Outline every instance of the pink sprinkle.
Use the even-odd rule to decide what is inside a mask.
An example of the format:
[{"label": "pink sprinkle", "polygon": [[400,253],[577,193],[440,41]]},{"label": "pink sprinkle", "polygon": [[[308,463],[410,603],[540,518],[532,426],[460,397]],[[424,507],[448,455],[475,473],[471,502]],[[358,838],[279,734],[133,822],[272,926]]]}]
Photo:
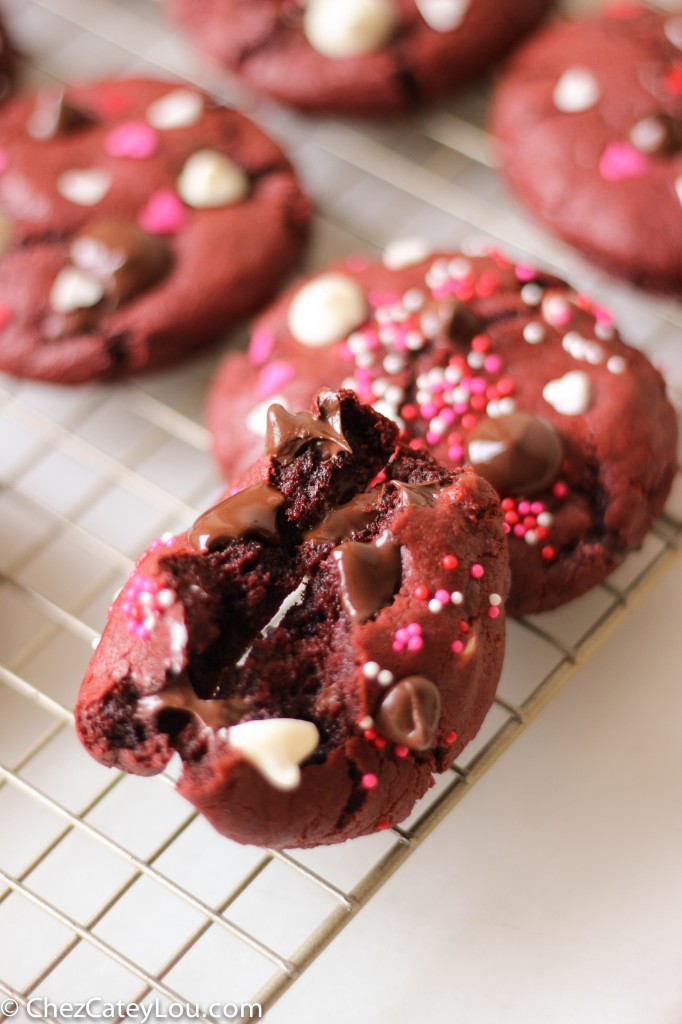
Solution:
[{"label": "pink sprinkle", "polygon": [[292,380],[295,375],[295,371],[293,366],[287,362],[283,361],[276,361],[264,367],[259,376],[256,386],[256,393],[257,397],[262,399],[270,397],[276,393],[282,387]]},{"label": "pink sprinkle", "polygon": [[540,501],[535,501],[531,503],[531,512],[536,516],[540,514],[544,511],[544,504]]},{"label": "pink sprinkle", "polygon": [[537,272],[535,268],[525,265],[517,265],[515,268],[515,274],[518,280],[524,282],[532,281],[536,276]]},{"label": "pink sprinkle", "polygon": [[407,646],[409,651],[414,652],[420,651],[423,647],[423,639],[419,636],[412,636],[409,640]]},{"label": "pink sprinkle", "polygon": [[531,504],[526,500],[519,502],[517,507],[518,511],[521,515],[526,515],[530,513],[531,509]]},{"label": "pink sprinkle", "polygon": [[[480,377],[476,377],[471,380],[469,384],[470,391],[474,394],[483,394],[486,390],[488,385],[484,378]],[[501,365],[501,360],[497,357],[488,356],[486,359],[484,364],[486,369],[490,372],[497,372],[494,370],[490,370],[487,364],[489,359],[497,359]]]},{"label": "pink sprinkle", "polygon": [[477,563],[476,563],[471,566],[470,571],[471,576],[475,579],[479,579],[483,577],[485,571],[483,566]]},{"label": "pink sprinkle", "polygon": [[0,173],[3,173],[7,169],[9,162],[9,157],[7,152],[4,148],[0,148]]},{"label": "pink sprinkle", "polygon": [[179,197],[175,191],[169,188],[163,188],[154,193],[138,214],[138,222],[143,229],[153,234],[172,234],[181,230],[186,222],[186,210]]},{"label": "pink sprinkle", "polygon": [[394,755],[399,758],[406,758],[409,753],[409,748],[403,745],[398,745],[394,747]]},{"label": "pink sprinkle", "polygon": [[604,326],[612,326],[614,322],[612,314],[607,310],[600,307],[594,306],[592,311],[598,323],[602,324]]},{"label": "pink sprinkle", "polygon": [[488,610],[488,616],[492,619],[496,619],[499,617],[500,611],[499,607],[491,606]]},{"label": "pink sprinkle", "polygon": [[435,592],[435,598],[443,604],[449,603],[450,597],[449,592],[443,589],[440,589]]},{"label": "pink sprinkle", "polygon": [[411,636],[420,635],[422,631],[421,625],[417,623],[413,622],[408,625],[405,629],[406,636]]},{"label": "pink sprinkle", "polygon": [[120,124],[109,133],[105,140],[105,149],[108,154],[115,157],[127,157],[133,159],[145,159],[151,157],[157,152],[159,145],[159,137],[155,130],[144,122],[131,121]]},{"label": "pink sprinkle", "polygon": [[560,481],[555,483],[552,489],[553,495],[559,498],[563,498],[567,496],[568,492],[568,485],[564,482]]},{"label": "pink sprinkle", "polygon": [[426,432],[425,438],[428,444],[432,445],[436,445],[440,440],[441,435],[433,431],[430,430]]},{"label": "pink sprinkle", "polygon": [[266,363],[272,352],[275,341],[275,337],[272,331],[265,329],[257,329],[251,336],[248,349],[248,358],[251,364],[255,366],[260,366]]},{"label": "pink sprinkle", "polygon": [[513,532],[515,536],[520,537],[525,536],[526,528],[524,525],[519,523],[513,527]]},{"label": "pink sprinkle", "polygon": [[599,172],[605,180],[614,182],[643,176],[649,170],[650,162],[646,155],[629,143],[620,141],[612,141],[606,148],[602,154],[599,164]]},{"label": "pink sprinkle", "polygon": [[373,773],[366,773],[362,776],[361,783],[363,788],[370,790],[374,788],[378,785],[378,777]]},{"label": "pink sprinkle", "polygon": [[487,372],[492,374],[498,372],[502,369],[503,363],[501,357],[496,354],[492,354],[485,357],[484,367]]},{"label": "pink sprinkle", "polygon": [[452,445],[448,450],[448,457],[453,461],[458,461],[464,457],[464,448],[460,445]]},{"label": "pink sprinkle", "polygon": [[455,640],[451,645],[451,649],[453,653],[458,654],[462,652],[464,648],[464,643],[460,640]]}]

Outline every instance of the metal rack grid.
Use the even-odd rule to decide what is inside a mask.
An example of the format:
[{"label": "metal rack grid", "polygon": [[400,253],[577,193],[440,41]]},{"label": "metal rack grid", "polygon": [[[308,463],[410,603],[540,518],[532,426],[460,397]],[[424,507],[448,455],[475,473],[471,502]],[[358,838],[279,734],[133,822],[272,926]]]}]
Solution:
[{"label": "metal rack grid", "polygon": [[[75,740],[70,709],[112,591],[124,581],[136,553],[155,534],[185,526],[219,490],[201,417],[203,396],[220,354],[215,353],[179,371],[141,379],[122,386],[63,390],[0,378],[0,822],[0,991],[24,1008],[32,996],[84,1000],[94,993],[113,1002],[260,1003],[267,1010],[511,744],[682,551],[682,495],[679,488],[646,543],[606,584],[564,610],[509,625],[509,654],[498,698],[479,735],[400,827],[337,848],[291,853],[240,848],[214,834],[173,791],[173,768],[155,780],[139,780],[106,771],[88,759]],[[636,342],[667,372],[673,394],[682,395],[682,360],[676,350],[682,315],[677,303],[645,298],[613,283],[534,227],[505,199],[493,170],[483,124],[484,93],[478,92],[407,122],[368,125],[305,119],[260,102],[254,116],[289,146],[323,215],[318,219],[312,266],[359,246],[376,250],[396,235],[421,234],[451,246],[481,232],[520,255],[537,259],[596,294],[607,295]],[[249,110],[255,99],[202,63],[163,22],[153,0],[4,0],[9,23],[31,60],[25,69],[28,82],[124,70],[177,74]],[[232,969],[216,983],[209,966],[228,961]],[[18,924],[32,940],[6,948]]]}]

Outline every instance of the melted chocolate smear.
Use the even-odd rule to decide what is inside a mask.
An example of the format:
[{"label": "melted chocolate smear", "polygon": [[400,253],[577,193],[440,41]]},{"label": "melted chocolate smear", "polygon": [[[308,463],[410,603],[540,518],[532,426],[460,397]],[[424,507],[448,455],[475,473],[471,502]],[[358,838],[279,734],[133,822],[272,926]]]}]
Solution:
[{"label": "melted chocolate smear", "polygon": [[304,447],[313,443],[324,461],[340,451],[353,452],[342,431],[340,403],[337,396],[324,391],[318,398],[320,414],[319,419],[309,412],[289,413],[282,405],[275,403],[268,409],[265,450],[267,455],[278,460],[283,465],[289,465]]},{"label": "melted chocolate smear", "polygon": [[425,750],[432,746],[440,716],[441,703],[440,694],[434,683],[424,676],[412,676],[404,679],[391,689],[385,698],[377,715],[377,724],[382,734],[396,743],[417,751]]},{"label": "melted chocolate smear", "polygon": [[467,442],[469,460],[474,469],[490,483],[502,495],[539,493],[555,481],[559,475],[563,459],[563,449],[562,442],[552,426],[543,419],[521,412],[516,412],[506,416],[482,419],[470,435]]},{"label": "melted chocolate smear", "polygon": [[337,562],[341,578],[341,599],[344,607],[353,622],[363,623],[392,601],[401,583],[401,566],[400,547],[386,532],[376,541],[368,543],[349,541],[334,549],[333,555]]},{"label": "melted chocolate smear", "polygon": [[190,543],[199,553],[204,553],[219,542],[253,536],[271,542],[276,542],[279,538],[277,526],[277,513],[284,501],[284,497],[266,484],[260,483],[243,490],[220,502],[197,519],[187,535]]},{"label": "melted chocolate smear", "polygon": [[400,502],[403,507],[413,506],[420,507],[433,507],[442,489],[441,485],[436,481],[419,484],[409,484],[397,481],[392,481],[391,485],[398,493]]},{"label": "melted chocolate smear", "polygon": [[46,141],[61,135],[76,131],[94,122],[93,116],[80,108],[74,106],[67,101],[63,90],[43,90],[37,95],[34,109],[29,118],[27,125],[28,134],[35,139],[41,141]]},{"label": "melted chocolate smear", "polygon": [[238,699],[216,699],[204,700],[198,697],[186,672],[168,678],[164,687],[159,693],[154,695],[163,705],[163,710],[179,710],[195,716],[207,727],[217,729],[232,725],[241,720],[248,709],[246,703]]},{"label": "melted chocolate smear", "polygon": [[124,303],[156,282],[165,275],[171,266],[172,256],[167,243],[159,237],[150,235],[137,226],[134,222],[112,220],[93,223],[81,232],[71,243],[71,259],[74,265],[102,282],[107,297],[117,305]]},{"label": "melted chocolate smear", "polygon": [[370,492],[358,495],[345,504],[331,510],[322,521],[304,535],[305,540],[320,542],[330,542],[337,543],[354,533],[362,532],[375,520],[379,511],[380,502],[384,492],[384,488],[376,488]]}]

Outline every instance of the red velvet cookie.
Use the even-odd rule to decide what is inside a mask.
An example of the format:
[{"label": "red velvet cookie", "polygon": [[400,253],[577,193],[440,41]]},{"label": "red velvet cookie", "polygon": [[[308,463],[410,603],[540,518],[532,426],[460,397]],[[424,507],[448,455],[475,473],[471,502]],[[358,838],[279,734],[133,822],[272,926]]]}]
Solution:
[{"label": "red velvet cookie", "polygon": [[676,419],[661,377],[641,353],[622,343],[608,315],[562,281],[528,266],[516,266],[496,253],[483,258],[443,252],[424,260],[423,248],[401,246],[388,249],[383,264],[356,258],[291,288],[256,322],[248,354],[232,353],[226,358],[210,392],[207,414],[218,460],[229,479],[235,479],[258,450],[264,429],[265,408],[274,400],[299,409],[319,387],[342,382],[402,426],[404,438],[451,467],[470,462],[494,484],[503,500],[512,571],[511,614],[531,613],[561,605],[606,578],[631,549],[638,547],[666,499],[676,467]]},{"label": "red velvet cookie", "polygon": [[348,391],[320,393],[313,413],[292,415],[276,404],[269,412],[267,456],[250,471],[248,485],[201,516],[187,534],[158,540],[142,555],[115,605],[84,681],[76,710],[77,731],[86,747],[100,762],[142,775],[160,772],[176,750],[184,763],[178,789],[224,834],[240,842],[279,847],[311,846],[359,836],[401,821],[431,784],[433,773],[446,770],[478,729],[494,697],[504,651],[504,603],[508,587],[508,563],[499,502],[491,486],[468,469],[447,471],[425,452],[396,447],[397,428]]},{"label": "red velvet cookie", "polygon": [[237,319],[262,304],[296,260],[304,243],[310,210],[282,150],[238,112],[219,106],[199,91],[161,80],[108,81],[63,93],[50,90],[12,100],[0,112],[0,209],[7,222],[7,242],[0,260],[0,371],[67,384],[120,376],[173,363],[211,341]]},{"label": "red velvet cookie", "polygon": [[551,230],[610,271],[646,288],[679,294],[682,290],[682,16],[655,12],[623,4],[611,14],[579,22],[554,24],[529,41],[512,59],[500,81],[493,103],[492,128],[497,137],[502,171],[523,202]]},{"label": "red velvet cookie", "polygon": [[427,102],[470,80],[507,51],[521,36],[535,26],[551,5],[553,0],[306,0],[166,0],[172,14],[204,49],[260,90],[294,106],[310,111],[337,111],[358,114],[402,111],[419,103]]}]

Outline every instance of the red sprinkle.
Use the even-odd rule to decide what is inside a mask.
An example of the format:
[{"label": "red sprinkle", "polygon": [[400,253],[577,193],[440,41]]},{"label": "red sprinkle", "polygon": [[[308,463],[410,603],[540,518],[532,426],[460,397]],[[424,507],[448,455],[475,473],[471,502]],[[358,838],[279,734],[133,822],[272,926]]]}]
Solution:
[{"label": "red sprinkle", "polygon": [[386,744],[386,740],[382,735],[377,735],[373,742],[374,747],[377,749],[381,749],[385,748]]},{"label": "red sprinkle", "polygon": [[429,596],[429,592],[428,588],[424,585],[418,585],[414,590],[413,595],[415,599],[419,601],[423,601],[427,600]]},{"label": "red sprinkle", "polygon": [[458,736],[457,732],[453,730],[445,734],[444,738],[444,742],[449,745],[453,744],[457,740]]},{"label": "red sprinkle", "polygon": [[549,561],[555,558],[557,553],[555,548],[550,545],[545,545],[541,550],[541,556],[544,560]]},{"label": "red sprinkle", "polygon": [[382,819],[376,823],[376,830],[385,830],[391,827],[391,822],[387,819]]},{"label": "red sprinkle", "polygon": [[409,748],[403,745],[397,745],[394,749],[395,756],[402,759],[407,757],[409,753]]},{"label": "red sprinkle", "polygon": [[495,619],[499,617],[500,613],[500,608],[496,606],[491,606],[488,610],[488,615],[491,619]]},{"label": "red sprinkle", "polygon": [[451,554],[443,556],[442,563],[443,567],[447,570],[452,571],[456,570],[458,566],[458,561],[457,557]]}]

